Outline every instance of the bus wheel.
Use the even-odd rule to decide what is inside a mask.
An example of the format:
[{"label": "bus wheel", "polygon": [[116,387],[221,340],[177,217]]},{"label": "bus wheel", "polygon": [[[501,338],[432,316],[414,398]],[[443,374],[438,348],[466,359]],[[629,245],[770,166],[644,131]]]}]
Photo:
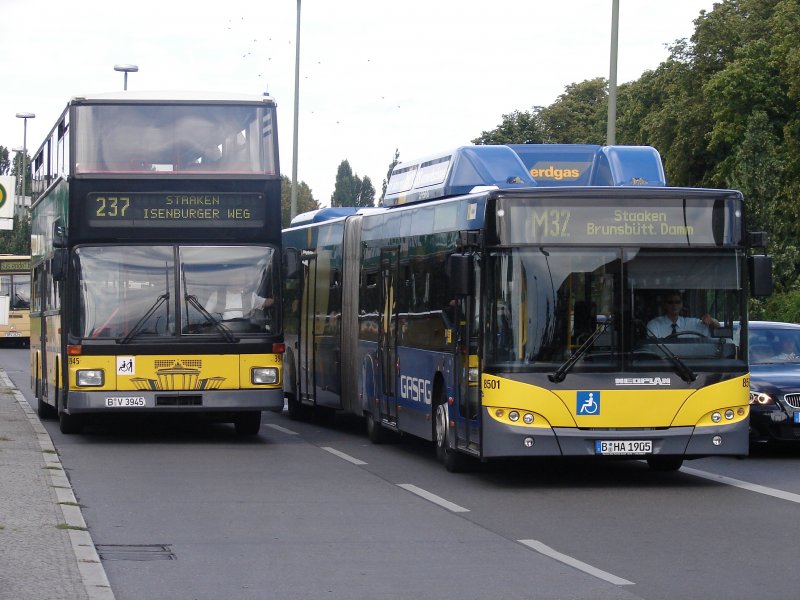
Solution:
[{"label": "bus wheel", "polygon": [[59,414],[59,428],[62,433],[67,435],[74,434],[79,434],[83,430],[84,422],[82,418],[78,416],[68,414],[62,410]]},{"label": "bus wheel", "polygon": [[683,458],[674,456],[653,456],[646,459],[651,470],[659,472],[667,472],[676,471],[680,469],[683,463]]},{"label": "bus wheel", "polygon": [[258,434],[261,426],[261,411],[250,411],[238,414],[235,418],[234,423],[236,434],[242,436],[253,436]]},{"label": "bus wheel", "polygon": [[37,397],[37,413],[40,419],[45,420],[53,419],[57,416],[56,411],[53,407],[46,403],[41,397]]},{"label": "bus wheel", "polygon": [[366,415],[366,427],[369,440],[374,444],[381,444],[387,442],[388,433],[386,429],[376,420],[372,412],[368,412]]},{"label": "bus wheel", "polygon": [[286,395],[287,400],[288,414],[290,419],[296,421],[304,421],[310,419],[310,412],[307,407],[303,406],[299,400],[298,400],[292,395]]},{"label": "bus wheel", "polygon": [[449,447],[449,423],[448,406],[443,397],[436,405],[434,420],[434,436],[437,457],[444,465],[449,472],[462,472],[468,469],[467,458],[456,450]]}]

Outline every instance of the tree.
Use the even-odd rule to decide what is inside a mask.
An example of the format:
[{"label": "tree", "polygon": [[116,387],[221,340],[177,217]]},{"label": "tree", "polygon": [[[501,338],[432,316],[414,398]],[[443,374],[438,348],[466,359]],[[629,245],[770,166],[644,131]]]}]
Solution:
[{"label": "tree", "polygon": [[503,115],[501,124],[493,130],[482,132],[478,138],[471,140],[475,144],[504,144],[527,143],[544,143],[546,137],[543,124],[539,115],[544,108],[535,105],[531,112],[523,111],[517,111]]},{"label": "tree", "polygon": [[[291,219],[291,180],[286,176],[281,175],[281,227],[285,228],[289,226]],[[320,205],[313,197],[312,191],[306,182],[298,182],[297,199],[297,210],[298,214],[319,209]]]},{"label": "tree", "polygon": [[13,222],[13,230],[0,230],[0,254],[5,254],[28,255],[31,253],[31,233],[30,218],[27,211],[23,211],[14,215]]},{"label": "tree", "polygon": [[371,207],[375,206],[375,198],[376,192],[371,180],[367,175],[361,181],[356,206],[363,207]]},{"label": "tree", "polygon": [[603,77],[597,78],[566,86],[565,92],[558,97],[554,103],[540,111],[538,116],[541,121],[546,143],[595,144],[602,144],[606,141],[608,103],[607,82]]},{"label": "tree", "polygon": [[353,172],[348,160],[343,160],[340,164],[337,171],[335,187],[334,191],[331,196],[331,207],[365,207],[374,206],[375,194],[375,190],[368,176],[362,180]]},{"label": "tree", "polygon": [[493,130],[484,132],[478,137],[471,141],[476,144],[566,143],[578,143],[601,144],[605,142],[608,101],[606,80],[601,77],[566,86],[564,93],[560,95],[554,103],[547,107],[536,106],[530,111],[517,111],[503,116],[501,124]]},{"label": "tree", "polygon": [[395,167],[399,162],[399,149],[396,148],[393,159],[388,168],[386,176],[382,182],[382,191],[380,201],[382,203],[385,197],[388,182]]},{"label": "tree", "polygon": [[9,153],[7,148],[3,146],[0,146],[0,175],[4,176],[9,174],[11,167],[11,162],[9,157]]}]

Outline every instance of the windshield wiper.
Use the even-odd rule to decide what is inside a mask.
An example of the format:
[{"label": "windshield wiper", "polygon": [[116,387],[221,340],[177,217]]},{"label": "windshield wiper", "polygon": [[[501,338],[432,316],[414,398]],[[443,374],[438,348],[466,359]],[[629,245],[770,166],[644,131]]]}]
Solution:
[{"label": "windshield wiper", "polygon": [[127,335],[117,341],[120,344],[128,344],[140,331],[145,322],[154,314],[163,303],[169,300],[170,295],[168,291],[163,294],[159,295],[155,302],[150,308],[139,320],[132,328]]},{"label": "windshield wiper", "polygon": [[184,296],[185,301],[187,302],[205,317],[205,319],[215,327],[223,336],[228,342],[233,343],[239,341],[224,324],[219,321],[208,311],[203,306],[195,296],[191,294],[185,293]]},{"label": "windshield wiper", "polygon": [[647,329],[648,339],[650,339],[655,345],[674,365],[677,373],[682,379],[688,383],[694,382],[697,378],[697,374],[693,372],[691,368],[680,358],[669,349],[666,345],[661,342],[657,336]]},{"label": "windshield wiper", "polygon": [[[170,297],[169,288],[168,265],[165,261],[165,290],[163,294],[159,295],[154,303],[150,308],[133,327],[128,334],[119,340],[118,343],[123,344],[129,343],[140,331],[145,322],[148,320],[163,303],[168,301]],[[166,323],[169,324],[169,304],[167,304],[167,319]]]},{"label": "windshield wiper", "polygon": [[[204,316],[207,322],[212,324],[228,342],[233,343],[240,341],[231,332],[228,328],[215,318],[199,301],[197,296],[188,293],[188,287],[186,277],[185,265],[181,261],[181,275],[183,283],[184,295],[185,302],[193,307]],[[187,319],[188,317],[188,307],[187,309]]]},{"label": "windshield wiper", "polygon": [[591,347],[594,343],[606,330],[613,321],[613,315],[602,323],[582,345],[571,355],[569,359],[560,366],[552,373],[548,375],[548,379],[552,382],[559,383],[563,381],[569,371]]}]

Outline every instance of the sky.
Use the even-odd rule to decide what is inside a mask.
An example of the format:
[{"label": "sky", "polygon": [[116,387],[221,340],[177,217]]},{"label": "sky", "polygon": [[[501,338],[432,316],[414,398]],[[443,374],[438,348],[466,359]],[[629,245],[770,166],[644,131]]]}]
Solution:
[{"label": "sky", "polygon": [[[501,124],[503,115],[553,103],[568,85],[597,77],[609,77],[612,0],[493,0],[486,2],[475,0],[302,0],[301,10],[298,160],[297,174],[322,205],[329,205],[339,164],[346,159],[356,175],[370,178],[378,195],[397,148],[401,162],[463,145]],[[0,144],[10,149],[23,146],[23,122],[15,113],[32,111],[37,117],[28,120],[26,140],[29,156],[36,151],[72,96],[122,90],[124,75],[113,68],[117,64],[137,64],[139,71],[128,76],[128,90],[216,91],[261,94],[266,91],[277,101],[281,173],[292,177],[297,2],[290,0],[227,0],[220,2],[85,0],[0,0],[0,35],[6,54],[0,65]],[[621,84],[636,79],[668,58],[668,46],[678,39],[691,37],[699,12],[713,10],[713,0],[620,0],[617,82]]]}]

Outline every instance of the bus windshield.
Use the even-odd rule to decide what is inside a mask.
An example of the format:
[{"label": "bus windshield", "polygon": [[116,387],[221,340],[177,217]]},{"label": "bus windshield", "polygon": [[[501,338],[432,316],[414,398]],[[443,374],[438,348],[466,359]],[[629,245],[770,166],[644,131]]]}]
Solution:
[{"label": "bus windshield", "polygon": [[0,275],[0,296],[9,296],[9,310],[30,310],[30,274],[16,274],[14,275]]},{"label": "bus windshield", "polygon": [[76,107],[73,125],[75,133],[75,171],[76,175],[117,173],[127,175],[131,174],[164,175],[173,173],[259,175],[277,173],[273,139],[274,129],[272,107],[252,104],[185,104],[162,105],[156,104],[89,104]]},{"label": "bus windshield", "polygon": [[[582,349],[573,368],[618,370],[623,360],[625,367],[653,370],[674,370],[676,361],[696,369],[741,368],[743,352],[733,342],[733,323],[742,319],[744,310],[742,283],[743,256],[734,252],[627,248],[592,248],[526,247],[496,251],[491,254],[489,299],[485,333],[488,363],[508,367],[552,369],[566,362],[589,340],[589,347]],[[664,312],[675,310],[675,328]]]},{"label": "bus windshield", "polygon": [[134,246],[81,246],[76,249],[74,266],[78,276],[78,310],[74,332],[80,338],[104,338],[127,342],[142,337],[153,341],[163,337],[173,340],[178,336],[212,335],[233,341],[231,336],[274,334],[279,331],[279,322],[273,304],[278,283],[273,277],[276,252],[273,247],[235,246],[215,247],[211,253],[208,247],[160,245]]}]

